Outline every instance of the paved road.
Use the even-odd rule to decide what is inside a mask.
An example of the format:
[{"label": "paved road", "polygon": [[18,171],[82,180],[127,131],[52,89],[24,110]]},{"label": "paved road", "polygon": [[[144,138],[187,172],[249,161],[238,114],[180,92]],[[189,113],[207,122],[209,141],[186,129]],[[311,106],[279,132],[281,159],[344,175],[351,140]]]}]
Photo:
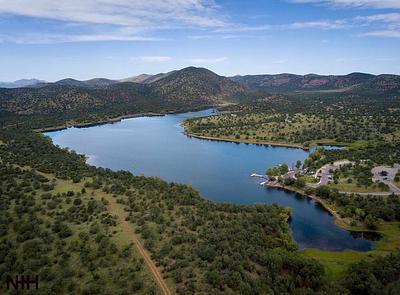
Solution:
[{"label": "paved road", "polygon": [[[380,166],[374,167],[371,171],[373,174],[372,180],[375,181],[382,182],[389,186],[390,190],[389,192],[362,193],[340,191],[340,193],[347,194],[371,195],[382,196],[387,196],[393,194],[400,195],[400,188],[394,184],[394,179],[397,173],[400,169],[400,165],[396,163],[393,167],[385,166]],[[320,175],[320,182],[315,185],[308,185],[308,186],[316,188],[316,187],[328,184],[328,182],[332,180],[333,172],[338,169],[342,165],[352,163],[352,162],[345,160],[337,161],[333,164],[327,164],[323,166],[316,172],[315,176]],[[383,177],[380,173],[383,171],[387,171],[387,175]]]},{"label": "paved road", "polygon": [[338,167],[330,164],[329,164],[322,166],[319,170],[319,174],[317,171],[317,174],[321,175],[319,185],[324,185],[328,184],[328,182],[332,180],[332,175],[333,175],[332,171],[334,171],[338,169]]},{"label": "paved road", "polygon": [[[339,193],[346,194],[353,194],[365,196],[388,196],[393,194],[393,192],[392,191],[388,192],[373,192],[369,193],[359,192],[351,192],[343,191],[339,191]],[[397,194],[396,192],[395,194]]]},{"label": "paved road", "polygon": [[[400,194],[400,188],[394,185],[394,179],[399,169],[398,165],[393,166],[395,167],[384,166],[380,166],[374,167],[371,171],[373,174],[372,180],[375,182],[377,181],[382,182],[389,186],[391,193]],[[381,172],[386,170],[387,174],[388,175],[382,177]]]},{"label": "paved road", "polygon": [[332,164],[327,164],[318,169],[315,175],[316,178],[318,174],[319,176],[320,174],[320,181],[317,185],[326,185],[330,181],[333,179],[333,172],[340,168],[341,166],[349,164],[353,164],[354,162],[347,160],[338,160],[340,161],[336,161]]},{"label": "paved road", "polygon": [[391,192],[396,193],[394,194],[400,195],[400,188],[395,185],[392,183],[388,183],[388,185],[391,190]]}]

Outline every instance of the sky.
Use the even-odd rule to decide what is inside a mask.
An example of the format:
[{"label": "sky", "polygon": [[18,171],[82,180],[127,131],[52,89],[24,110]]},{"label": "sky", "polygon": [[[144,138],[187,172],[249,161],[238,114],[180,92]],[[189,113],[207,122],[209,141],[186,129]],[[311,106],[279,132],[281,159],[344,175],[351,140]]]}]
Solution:
[{"label": "sky", "polygon": [[144,73],[154,74],[192,66],[205,67],[221,75],[270,74],[287,72],[301,74],[313,73],[320,74],[345,74],[353,72],[366,72],[376,74],[387,73],[400,74],[400,0],[186,0],[68,0],[64,1],[44,0],[0,0],[0,81],[11,81],[23,78],[35,78],[53,81],[69,77],[82,80],[98,77],[120,79]]}]

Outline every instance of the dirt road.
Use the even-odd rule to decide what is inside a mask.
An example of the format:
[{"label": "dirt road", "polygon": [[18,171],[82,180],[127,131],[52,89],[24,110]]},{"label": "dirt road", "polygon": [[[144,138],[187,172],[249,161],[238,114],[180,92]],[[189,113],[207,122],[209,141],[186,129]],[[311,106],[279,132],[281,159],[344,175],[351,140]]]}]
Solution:
[{"label": "dirt road", "polygon": [[112,214],[116,215],[118,219],[121,230],[126,234],[126,236],[130,238],[144,259],[161,291],[163,295],[168,295],[172,294],[163,278],[161,273],[154,262],[151,258],[147,250],[146,250],[138,239],[134,230],[131,224],[124,219],[127,217],[127,213],[117,204],[115,199],[109,195],[105,194],[103,196],[109,203],[109,208]]}]

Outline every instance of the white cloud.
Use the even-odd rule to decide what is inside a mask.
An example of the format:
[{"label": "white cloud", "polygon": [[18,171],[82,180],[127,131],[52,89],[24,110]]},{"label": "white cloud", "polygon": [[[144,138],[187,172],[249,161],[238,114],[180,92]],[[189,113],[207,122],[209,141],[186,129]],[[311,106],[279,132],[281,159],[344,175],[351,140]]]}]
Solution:
[{"label": "white cloud", "polygon": [[[109,41],[157,41],[165,39],[149,36],[150,32],[154,33],[161,29],[176,28],[212,28],[212,30],[203,30],[204,34],[187,36],[191,40],[212,39],[226,39],[250,37],[243,33],[254,32],[316,29],[314,30],[336,30],[354,28],[369,28],[369,32],[363,32],[363,36],[395,37],[400,30],[400,13],[390,13],[335,20],[313,20],[281,24],[267,24],[255,25],[237,24],[229,22],[223,17],[217,16],[217,12],[221,12],[220,7],[212,0],[72,0],[64,1],[42,0],[0,0],[0,15],[15,15],[62,21],[63,26],[50,27],[47,32],[25,32],[4,33],[0,38],[0,42],[7,42],[37,44],[50,43],[74,42]],[[301,3],[322,4],[337,7],[400,8],[400,0],[285,0],[294,3]],[[77,30],[77,26],[82,26],[82,31]]]},{"label": "white cloud", "polygon": [[90,42],[113,41],[159,41],[162,39],[157,38],[138,36],[123,36],[119,35],[97,34],[89,34],[85,35],[42,35],[26,37],[14,39],[16,43],[25,44],[49,44],[60,43],[83,42]]},{"label": "white cloud", "polygon": [[273,25],[267,24],[256,26],[228,26],[216,29],[215,32],[250,32],[263,31],[286,30],[313,29],[326,30],[330,30],[343,29],[349,26],[346,20],[320,20],[318,21],[298,22],[286,24],[277,25]]},{"label": "white cloud", "polygon": [[67,42],[77,42],[98,41],[159,41],[164,39],[157,38],[140,36],[128,35],[116,35],[100,34],[96,34],[88,35],[90,34],[86,35],[79,35],[61,36],[60,39],[65,38],[64,41]]},{"label": "white cloud", "polygon": [[239,25],[232,26],[228,26],[221,28],[215,30],[215,32],[238,32],[236,33],[245,32],[252,32],[261,31],[272,30],[275,28],[277,28],[277,26],[270,25],[266,24],[266,25],[253,26]]},{"label": "white cloud", "polygon": [[70,0],[66,1],[40,0],[0,0],[0,14],[8,14],[74,22],[117,25],[135,27],[155,27],[167,25],[184,24],[205,27],[223,26],[226,22],[222,19],[213,15],[217,7],[212,0],[117,0]]},{"label": "white cloud", "polygon": [[313,28],[323,30],[327,30],[342,29],[346,27],[347,25],[346,21],[342,20],[336,20],[332,21],[318,21],[302,22],[298,22],[287,25],[282,26],[283,29],[311,29]]},{"label": "white cloud", "polygon": [[35,33],[21,34],[15,34],[11,35],[7,34],[0,34],[0,39],[4,42],[10,42],[18,44],[51,44],[60,43],[83,42],[90,42],[113,41],[159,41],[164,40],[159,38],[143,36],[131,34],[125,34],[118,31],[112,31],[103,33],[83,34],[55,34],[47,33],[39,34]]},{"label": "white cloud", "polygon": [[365,27],[369,27],[371,31],[360,34],[358,35],[361,36],[384,37],[393,38],[400,38],[400,13],[388,13],[386,14],[380,14],[365,16],[361,16],[354,18],[355,22],[360,24]]},{"label": "white cloud", "polygon": [[362,21],[371,23],[374,22],[394,23],[400,24],[400,13],[387,13],[385,14],[377,14],[366,16],[359,16],[354,19],[357,21]]},{"label": "white cloud", "polygon": [[359,36],[365,37],[367,36],[378,37],[395,38],[400,38],[400,30],[383,30],[379,31],[372,31],[360,34]]},{"label": "white cloud", "polygon": [[166,62],[172,60],[173,58],[169,56],[141,56],[139,57],[133,57],[129,59],[132,61],[137,61],[137,60],[145,62]]},{"label": "white cloud", "polygon": [[46,31],[38,33],[33,28],[25,32],[17,31],[12,34],[5,32],[1,39],[4,42],[24,43],[35,44],[69,42],[112,41],[152,41],[161,39],[148,36],[149,32],[165,29],[194,27],[192,28],[220,27],[226,25],[225,19],[216,15],[220,8],[211,0],[87,0],[69,0],[65,1],[47,0],[0,0],[0,15],[14,15],[56,21],[50,22]]},{"label": "white cloud", "polygon": [[196,58],[188,59],[187,61],[194,64],[212,64],[221,63],[226,61],[229,59],[226,57],[219,57],[215,58]]},{"label": "white cloud", "polygon": [[400,0],[289,0],[290,2],[297,3],[305,3],[322,4],[331,6],[336,7],[361,7],[376,8],[380,9],[385,8],[390,8],[395,9],[400,8]]},{"label": "white cloud", "polygon": [[[311,29],[320,30],[360,29],[371,31],[369,32],[359,33],[358,36],[392,37],[398,37],[400,30],[400,13],[386,13],[384,14],[376,14],[365,16],[359,16],[347,19],[327,20],[320,20],[300,22],[291,23],[287,24],[273,25],[266,24],[257,26],[245,26],[241,25],[233,26],[227,26],[213,30],[217,33],[228,32],[242,33],[240,32],[263,31],[274,31],[297,30]],[[323,43],[327,43],[327,41],[322,41]]]}]

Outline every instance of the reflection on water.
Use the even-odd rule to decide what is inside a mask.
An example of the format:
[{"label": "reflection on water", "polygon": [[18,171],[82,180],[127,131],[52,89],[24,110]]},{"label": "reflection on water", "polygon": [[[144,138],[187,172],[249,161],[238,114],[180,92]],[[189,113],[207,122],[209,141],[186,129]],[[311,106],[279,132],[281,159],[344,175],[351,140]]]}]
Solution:
[{"label": "reflection on water", "polygon": [[378,241],[382,239],[382,235],[381,234],[377,232],[367,231],[350,231],[351,235],[356,239],[363,238],[372,241]]}]

